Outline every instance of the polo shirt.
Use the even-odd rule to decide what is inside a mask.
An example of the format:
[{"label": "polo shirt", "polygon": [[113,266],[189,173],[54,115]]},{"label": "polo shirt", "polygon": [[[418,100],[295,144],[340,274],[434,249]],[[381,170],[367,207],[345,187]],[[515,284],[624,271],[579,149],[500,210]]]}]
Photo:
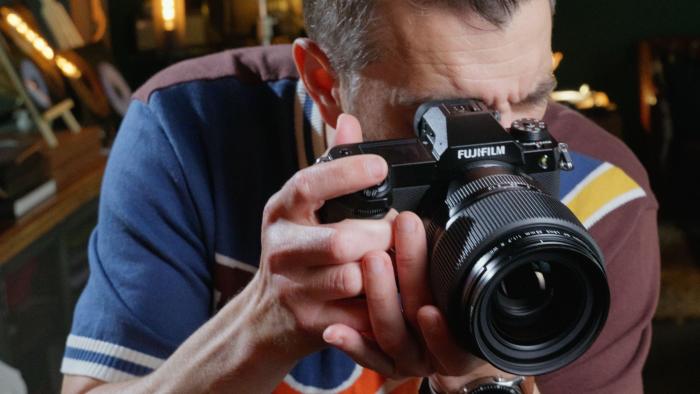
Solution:
[{"label": "polo shirt", "polygon": [[[89,241],[90,278],[77,304],[61,372],[115,382],[142,376],[157,368],[195,331],[246,285],[257,270],[261,251],[260,238],[262,211],[267,200],[299,169],[309,165],[328,147],[319,111],[300,83],[288,45],[231,50],[179,63],[159,73],[136,92],[113,145],[103,181],[98,223]],[[544,118],[555,138],[570,145],[575,169],[561,174],[560,198],[584,224],[603,251],[612,294],[609,318],[598,340],[582,358],[558,371],[537,378],[541,392],[641,392],[641,370],[649,348],[652,317],[658,295],[659,263],[656,223],[657,204],[650,190],[646,172],[624,144],[576,112],[552,102]],[[392,381],[356,364],[345,353],[331,347],[300,360],[274,392],[283,393],[417,392],[418,380]]]}]

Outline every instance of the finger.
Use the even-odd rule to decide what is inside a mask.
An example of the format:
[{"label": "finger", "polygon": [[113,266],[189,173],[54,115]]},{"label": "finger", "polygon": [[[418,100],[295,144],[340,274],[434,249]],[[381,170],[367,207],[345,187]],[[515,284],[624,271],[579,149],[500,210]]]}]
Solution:
[{"label": "finger", "polygon": [[263,241],[266,246],[266,259],[270,262],[272,271],[278,272],[302,269],[311,266],[341,264],[359,260],[370,251],[389,249],[393,244],[391,217],[380,220],[348,220],[331,225],[321,226],[304,226],[286,221],[277,223],[265,229]]},{"label": "finger", "polygon": [[333,301],[325,303],[319,310],[317,316],[309,318],[314,322],[317,332],[321,332],[327,327],[333,324],[342,324],[360,332],[367,332],[371,330],[371,324],[368,313],[366,301],[363,299],[345,299],[343,300]]},{"label": "finger", "polygon": [[314,214],[322,205],[325,201],[377,185],[386,178],[388,169],[384,159],[376,155],[356,155],[314,165],[299,171],[288,181],[279,192],[272,197],[266,210],[268,221],[283,217],[296,221],[313,222]]},{"label": "finger", "polygon": [[363,292],[362,270],[359,262],[352,262],[339,265],[330,266],[314,267],[300,271],[300,275],[294,279],[298,280],[301,285],[302,291],[309,297],[321,301],[329,301],[355,297],[360,296]]},{"label": "finger", "polygon": [[454,338],[444,317],[440,311],[435,306],[427,305],[419,309],[417,316],[419,326],[428,349],[431,354],[433,360],[439,364],[440,373],[444,375],[453,376],[461,376],[483,365],[483,361],[467,352],[463,348]]},{"label": "finger", "polygon": [[409,331],[403,315],[396,285],[392,261],[385,252],[371,252],[363,260],[363,279],[370,320],[373,332],[379,347],[393,359],[402,371],[408,371],[412,374],[420,375],[427,372],[427,364],[424,360],[421,346]]},{"label": "finger", "polygon": [[375,343],[365,338],[356,330],[342,324],[334,324],[325,329],[323,333],[323,338],[326,343],[336,347],[346,353],[356,362],[364,367],[368,368],[375,371],[384,376],[391,378],[398,378],[394,364],[390,357],[383,353]]},{"label": "finger", "polygon": [[403,212],[394,220],[394,236],[395,256],[402,302],[405,314],[408,320],[417,328],[416,316],[420,307],[432,303],[432,299],[428,284],[428,266],[427,243],[425,232],[421,219],[412,212]]},{"label": "finger", "polygon": [[347,114],[341,114],[337,120],[335,140],[332,145],[333,146],[363,142],[363,137],[361,127],[359,121],[354,116]]}]

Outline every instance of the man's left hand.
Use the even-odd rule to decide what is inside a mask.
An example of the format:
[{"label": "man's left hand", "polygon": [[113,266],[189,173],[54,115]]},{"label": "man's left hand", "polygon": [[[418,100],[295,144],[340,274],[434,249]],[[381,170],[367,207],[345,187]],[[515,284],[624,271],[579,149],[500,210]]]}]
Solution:
[{"label": "man's left hand", "polygon": [[[436,373],[435,379],[442,386],[451,386],[468,380],[468,375],[482,376],[507,375],[497,370],[484,361],[463,350],[450,332],[445,318],[438,308],[432,305],[432,298],[428,285],[428,263],[426,235],[421,219],[412,212],[403,212],[394,221],[395,266],[388,252],[372,252],[365,256],[362,262],[364,288],[372,327],[372,333],[361,333],[341,324],[330,325],[324,332],[324,340],[344,351],[359,363],[388,377],[397,379],[412,376],[426,376]],[[459,377],[454,380],[448,376]]]}]

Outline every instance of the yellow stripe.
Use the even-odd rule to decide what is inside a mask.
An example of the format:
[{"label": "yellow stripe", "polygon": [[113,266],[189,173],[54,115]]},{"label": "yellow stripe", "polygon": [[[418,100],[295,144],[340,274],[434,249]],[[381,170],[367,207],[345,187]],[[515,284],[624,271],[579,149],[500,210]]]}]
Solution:
[{"label": "yellow stripe", "polygon": [[640,187],[638,184],[619,168],[612,166],[609,169],[602,173],[583,188],[567,205],[582,223],[584,222],[611,201],[617,197]]}]

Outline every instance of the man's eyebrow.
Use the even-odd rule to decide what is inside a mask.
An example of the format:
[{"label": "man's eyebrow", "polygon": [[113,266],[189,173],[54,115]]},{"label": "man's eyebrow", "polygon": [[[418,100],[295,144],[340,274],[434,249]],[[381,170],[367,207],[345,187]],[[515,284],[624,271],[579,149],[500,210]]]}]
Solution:
[{"label": "man's eyebrow", "polygon": [[[449,97],[429,95],[418,97],[408,94],[401,89],[396,89],[392,92],[391,103],[395,105],[408,108],[413,108],[417,107],[421,104],[429,101],[458,99],[463,98],[474,98],[476,97]],[[558,82],[553,74],[548,74],[537,86],[537,87],[522,100],[513,105],[527,105],[538,104],[543,101],[547,100],[556,87]],[[477,97],[476,99],[481,99]]]},{"label": "man's eyebrow", "polygon": [[557,86],[557,82],[556,78],[553,74],[549,74],[545,79],[538,84],[534,91],[530,93],[522,100],[517,103],[513,103],[516,105],[527,105],[538,104],[548,99],[556,87]]},{"label": "man's eyebrow", "polygon": [[411,108],[413,109],[424,103],[431,101],[443,101],[463,98],[465,97],[448,97],[433,95],[427,95],[418,97],[401,92],[397,92],[395,91],[391,98],[391,102],[392,104],[400,107]]}]

